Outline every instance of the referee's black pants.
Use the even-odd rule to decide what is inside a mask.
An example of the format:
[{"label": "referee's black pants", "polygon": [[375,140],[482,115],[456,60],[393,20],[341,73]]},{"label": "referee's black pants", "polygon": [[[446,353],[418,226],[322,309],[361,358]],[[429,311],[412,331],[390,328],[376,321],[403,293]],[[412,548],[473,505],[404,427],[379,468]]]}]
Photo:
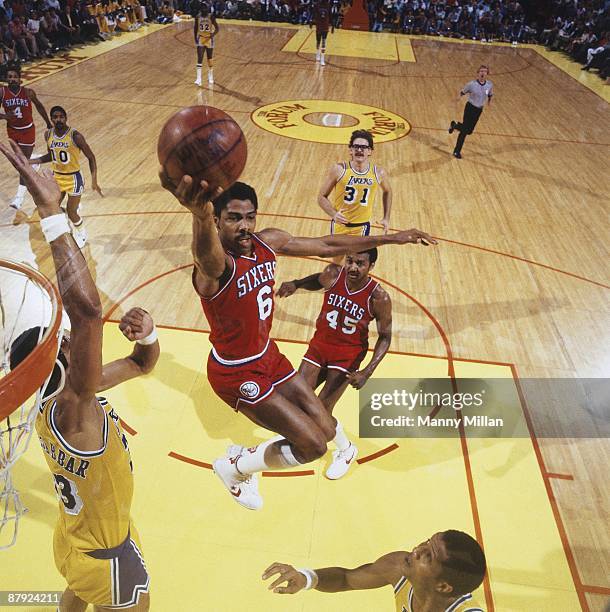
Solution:
[{"label": "referee's black pants", "polygon": [[460,153],[467,135],[472,134],[483,110],[484,109],[473,105],[469,102],[467,102],[464,109],[463,119],[462,123],[456,123],[455,127],[459,132],[454,152]]}]

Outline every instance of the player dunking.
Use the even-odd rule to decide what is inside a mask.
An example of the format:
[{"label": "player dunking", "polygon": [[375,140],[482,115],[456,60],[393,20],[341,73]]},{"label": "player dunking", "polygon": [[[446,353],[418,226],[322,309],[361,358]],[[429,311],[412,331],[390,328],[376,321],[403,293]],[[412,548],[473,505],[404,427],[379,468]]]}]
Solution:
[{"label": "player dunking", "polygon": [[316,60],[321,66],[325,65],[326,42],[330,24],[331,11],[328,0],[318,0],[313,7],[310,25],[314,23],[316,27]]},{"label": "player dunking", "polygon": [[[0,106],[4,109],[4,113],[0,113],[0,120],[7,120],[7,128],[8,138],[16,142],[25,156],[29,159],[32,154],[35,143],[35,126],[33,121],[32,106],[33,104],[46,123],[48,129],[52,127],[45,108],[31,88],[21,87],[21,73],[19,68],[10,68],[7,73],[7,86],[1,86],[0,91]],[[26,191],[26,187],[21,177],[16,194],[9,205],[18,211],[22,206]]]},{"label": "player dunking", "polygon": [[[68,223],[59,206],[61,197],[58,185],[50,176],[37,175],[17,145],[11,141],[11,149],[0,143],[0,150],[19,172],[35,202],[40,218],[42,232],[50,246],[55,266],[60,293],[72,327],[70,335],[64,337],[36,422],[36,430],[58,494],[60,515],[55,529],[53,546],[56,566],[68,583],[59,605],[60,612],[84,612],[90,603],[100,612],[117,608],[143,612],[149,609],[149,577],[141,552],[138,535],[130,516],[133,487],[132,467],[127,440],[122,431],[118,416],[105,399],[96,397],[96,393],[150,371],[158,360],[159,346],[151,316],[140,308],[131,309],[121,320],[120,329],[129,340],[136,342],[133,352],[126,358],[102,366],[102,311],[100,299],[86,262],[71,235]],[[39,328],[31,328],[20,335],[11,347],[10,364],[12,370],[32,351],[43,331]]]},{"label": "player dunking", "polygon": [[336,436],[336,423],[306,382],[294,369],[269,336],[273,319],[276,255],[303,255],[334,256],[388,244],[436,244],[435,239],[416,229],[375,237],[329,236],[317,238],[294,237],[280,229],[266,229],[255,233],[258,202],[254,189],[239,181],[215,198],[213,204],[207,201],[207,184],[194,185],[190,176],[184,176],[177,188],[162,171],[161,182],[193,216],[193,236],[192,247],[194,259],[193,283],[211,329],[210,340],[213,347],[208,359],[208,381],[218,396],[255,423],[281,435],[252,448],[231,447],[225,457],[213,461],[215,472],[237,502],[250,509],[262,508],[256,474],[264,469],[284,469],[313,461],[325,454],[328,442]]},{"label": "player dunking", "polygon": [[328,593],[393,586],[396,612],[485,612],[470,593],[480,587],[486,572],[486,561],[484,553],[476,540],[466,533],[454,529],[434,534],[426,541],[414,548],[412,552],[400,551],[389,553],[372,562],[353,569],[334,567],[318,569],[297,569],[287,564],[275,563],[265,570],[262,578],[267,579],[275,575],[280,574],[268,587],[272,592],[283,594],[293,594],[303,590],[314,589]]},{"label": "player dunking", "polygon": [[[278,297],[287,297],[293,294],[300,288],[312,291],[321,289],[325,290],[322,308],[316,322],[316,330],[298,370],[314,391],[322,382],[326,382],[318,397],[330,414],[349,383],[358,390],[364,385],[386,354],[391,344],[392,332],[392,305],[388,293],[368,275],[378,259],[377,248],[359,253],[347,253],[344,268],[332,263],[322,272],[282,284],[278,292]],[[333,460],[326,473],[327,478],[334,480],[342,477],[353,464],[358,452],[357,447],[347,438],[339,421],[337,420],[335,442],[338,448],[333,453]],[[371,360],[365,368],[358,370],[368,350],[368,331],[370,322],[374,319],[377,323],[378,337]]]},{"label": "player dunking", "polygon": [[54,177],[60,188],[63,198],[67,193],[67,215],[73,226],[73,232],[74,238],[80,249],[85,245],[87,238],[87,233],[79,213],[81,197],[84,190],[84,180],[81,172],[80,159],[80,151],[87,157],[91,174],[93,190],[104,196],[97,181],[97,164],[95,156],[82,134],[75,129],[67,126],[67,112],[60,106],[54,106],[50,111],[53,128],[45,132],[48,153],[29,163],[42,163],[51,162]]},{"label": "player dunking", "polygon": [[214,15],[210,13],[210,10],[207,4],[201,3],[198,14],[195,19],[194,30],[194,37],[197,50],[196,85],[202,86],[202,65],[204,53],[206,55],[208,67],[208,83],[214,84],[213,71],[213,62],[214,40],[220,28]]},{"label": "player dunking", "polygon": [[[383,210],[383,217],[380,223],[383,227],[384,233],[388,232],[392,200],[392,191],[387,174],[382,168],[371,163],[370,159],[374,148],[372,134],[366,130],[356,130],[351,135],[349,143],[350,162],[333,163],[323,182],[318,197],[318,202],[323,211],[331,217],[330,233],[339,235],[366,236],[370,234],[373,206],[378,186],[382,190]],[[341,258],[337,258],[334,263],[339,263]]]}]

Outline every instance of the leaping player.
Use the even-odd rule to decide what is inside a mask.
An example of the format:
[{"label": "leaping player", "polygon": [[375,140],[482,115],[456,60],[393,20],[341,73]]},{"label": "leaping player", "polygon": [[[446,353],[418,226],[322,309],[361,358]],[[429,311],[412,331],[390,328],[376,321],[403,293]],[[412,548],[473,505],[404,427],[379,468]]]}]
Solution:
[{"label": "leaping player", "polygon": [[[8,138],[16,142],[26,158],[30,158],[34,149],[35,141],[35,126],[33,120],[32,105],[34,105],[49,129],[52,127],[46,109],[37,97],[33,89],[22,87],[21,82],[21,73],[20,68],[10,68],[7,73],[7,87],[3,86],[0,89],[0,106],[4,109],[4,113],[0,113],[0,120],[6,120]],[[16,210],[20,209],[23,203],[27,189],[21,176],[16,194],[9,205]]]},{"label": "leaping player", "polygon": [[210,10],[207,4],[201,3],[198,14],[195,19],[194,30],[194,36],[197,49],[197,57],[196,78],[195,83],[198,87],[202,85],[202,65],[204,53],[206,54],[208,69],[208,84],[214,84],[213,71],[213,62],[214,40],[220,28],[214,15],[210,13]]},{"label": "leaping player", "polygon": [[[324,381],[324,386],[318,396],[330,414],[349,383],[358,390],[364,385],[387,353],[392,340],[392,304],[388,293],[368,275],[378,259],[377,248],[358,253],[347,253],[343,267],[333,264],[328,265],[322,272],[304,278],[282,283],[278,292],[278,297],[288,297],[301,288],[310,291],[325,289],[322,308],[316,322],[316,330],[300,365],[299,372],[314,391]],[[339,421],[337,420],[335,442],[337,449],[333,453],[333,460],[326,473],[327,478],[333,480],[343,477],[358,455],[358,448],[347,438]],[[371,360],[365,368],[359,369],[368,349],[368,336],[369,324],[374,318],[377,323],[378,337]]]},{"label": "leaping player", "polygon": [[192,213],[193,227],[192,253],[194,258],[193,283],[211,329],[210,339],[213,348],[209,356],[207,370],[209,383],[222,400],[257,424],[280,435],[252,448],[230,447],[227,455],[213,461],[214,470],[236,502],[250,509],[260,509],[263,501],[258,491],[257,473],[266,469],[281,470],[313,461],[327,453],[327,442],[336,437],[336,423],[302,376],[297,373],[269,336],[273,319],[276,255],[332,257],[389,244],[437,244],[426,232],[415,229],[374,237],[328,236],[316,238],[295,237],[282,230],[269,228],[255,233],[258,202],[254,188],[238,181],[210,202],[207,183],[194,184],[191,176],[183,176],[177,188],[162,170],[160,176],[162,185],[173,193],[180,203]]}]

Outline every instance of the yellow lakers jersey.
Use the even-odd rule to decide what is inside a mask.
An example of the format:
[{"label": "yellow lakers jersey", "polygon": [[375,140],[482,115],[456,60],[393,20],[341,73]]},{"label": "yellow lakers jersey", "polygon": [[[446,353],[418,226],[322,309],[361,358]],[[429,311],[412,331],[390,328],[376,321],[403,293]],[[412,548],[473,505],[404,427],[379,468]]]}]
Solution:
[{"label": "yellow lakers jersey", "polygon": [[97,451],[81,451],[70,446],[58,430],[55,416],[56,402],[52,399],[44,403],[37,416],[36,429],[47,463],[52,474],[59,502],[60,515],[58,525],[59,531],[73,549],[88,551],[116,547],[124,541],[128,533],[130,521],[130,510],[133,492],[133,480],[131,460],[127,440],[121,428],[118,416],[104,398],[97,398],[98,409],[103,411],[103,446]]},{"label": "yellow lakers jersey", "polygon": [[205,46],[210,42],[212,38],[213,26],[211,18],[209,16],[203,17],[199,16],[198,19],[198,26],[197,30],[198,34],[198,44]]},{"label": "yellow lakers jersey", "polygon": [[71,128],[62,136],[57,136],[54,129],[48,130],[47,141],[47,146],[51,156],[51,164],[54,172],[62,174],[71,174],[80,171],[80,150],[74,141],[75,128]]},{"label": "yellow lakers jersey", "polygon": [[335,210],[340,211],[347,218],[349,223],[366,223],[372,221],[373,205],[377,189],[380,184],[376,166],[371,163],[365,172],[360,173],[353,168],[351,162],[341,162],[342,174],[335,186],[333,202]]},{"label": "yellow lakers jersey", "polygon": [[[412,602],[413,598],[413,588],[410,582],[403,575],[394,588],[396,609],[396,612],[413,612]],[[470,593],[459,597],[445,609],[445,612],[484,612],[484,610],[476,601]]]}]

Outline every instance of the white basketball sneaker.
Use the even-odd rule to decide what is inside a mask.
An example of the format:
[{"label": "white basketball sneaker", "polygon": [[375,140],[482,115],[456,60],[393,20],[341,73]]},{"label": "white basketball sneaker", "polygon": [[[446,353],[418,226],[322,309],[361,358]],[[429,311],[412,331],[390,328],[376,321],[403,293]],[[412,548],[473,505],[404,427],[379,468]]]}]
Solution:
[{"label": "white basketball sneaker", "polygon": [[325,55],[323,54],[321,54],[320,60],[320,64],[321,66],[325,66]]},{"label": "white basketball sneaker", "polygon": [[243,447],[229,447],[228,455],[217,459],[213,463],[213,468],[214,472],[219,478],[237,503],[251,510],[260,510],[263,505],[263,501],[258,489],[258,478],[257,474],[247,475],[238,474],[235,465],[236,461]]},{"label": "white basketball sneaker", "polygon": [[16,195],[13,199],[9,204],[10,207],[16,210],[20,210],[23,204],[24,198],[23,196]]},{"label": "white basketball sneaker", "polygon": [[210,84],[214,84],[214,80],[213,73],[210,69],[210,71],[208,71],[208,83]]},{"label": "white basketball sneaker", "polygon": [[333,451],[333,460],[325,474],[328,479],[333,480],[339,479],[345,475],[356,458],[358,454],[358,449],[352,442],[346,450],[337,450]]},{"label": "white basketball sneaker", "polygon": [[78,228],[76,227],[73,228],[73,237],[80,250],[85,246],[88,237],[86,229],[82,226]]},{"label": "white basketball sneaker", "polygon": [[202,84],[202,82],[200,78],[197,78],[194,82],[194,84],[200,87]]},{"label": "white basketball sneaker", "polygon": [[316,55],[316,61],[319,62],[320,60],[321,54],[319,50],[317,50]]}]

